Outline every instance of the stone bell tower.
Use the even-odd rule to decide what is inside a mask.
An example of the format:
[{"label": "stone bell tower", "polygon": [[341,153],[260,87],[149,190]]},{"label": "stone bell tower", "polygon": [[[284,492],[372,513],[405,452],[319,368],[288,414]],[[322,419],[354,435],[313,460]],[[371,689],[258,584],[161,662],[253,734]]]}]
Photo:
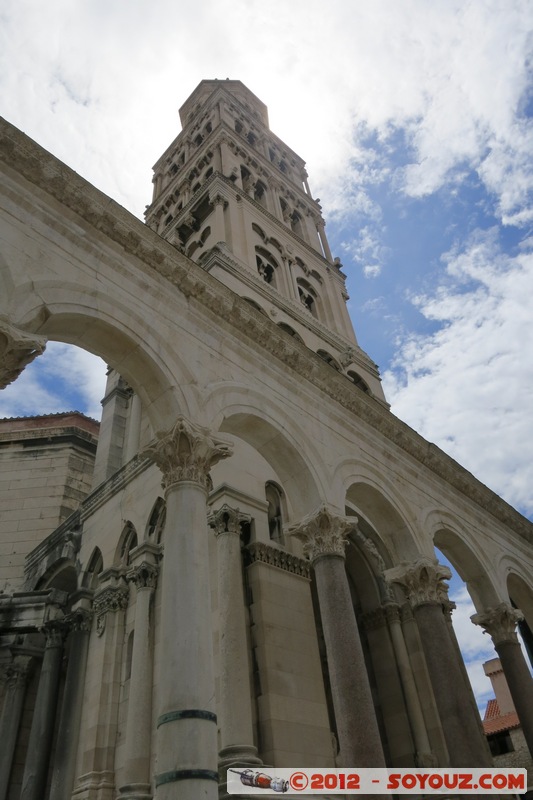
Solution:
[{"label": "stone bell tower", "polygon": [[364,392],[385,403],[377,367],[358,345],[346,305],[348,297],[340,261],[332,257],[319,204],[310,193],[304,161],[269,130],[267,107],[238,80],[203,80],[181,108],[180,113],[183,130],[163,154],[154,167],[154,198],[146,213],[147,224],[275,322],[290,335],[300,340],[337,370],[344,373]]}]

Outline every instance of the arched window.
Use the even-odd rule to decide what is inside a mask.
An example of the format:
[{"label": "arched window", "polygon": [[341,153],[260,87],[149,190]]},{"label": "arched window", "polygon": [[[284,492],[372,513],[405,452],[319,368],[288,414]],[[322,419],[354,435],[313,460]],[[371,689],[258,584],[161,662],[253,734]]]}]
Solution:
[{"label": "arched window", "polygon": [[129,563],[130,553],[138,544],[137,535],[135,528],[131,522],[127,522],[123,530],[118,550],[118,556],[119,564],[126,567]]},{"label": "arched window", "polygon": [[322,359],[336,370],[340,372],[340,366],[331,354],[324,350],[318,350],[317,353]]},{"label": "arched window", "polygon": [[146,537],[150,542],[160,543],[162,533],[166,518],[166,505],[164,500],[159,496],[154,505],[147,524]]},{"label": "arched window", "polygon": [[268,506],[268,523],[270,539],[283,545],[283,493],[281,489],[276,483],[270,481],[265,484],[265,495]]},{"label": "arched window", "polygon": [[348,371],[347,375],[354,384],[356,386],[361,390],[367,394],[371,394],[369,387],[359,374],[354,371]]},{"label": "arched window", "polygon": [[292,215],[290,219],[291,228],[293,232],[301,238],[304,238],[304,227],[302,219],[300,215],[295,211]]},{"label": "arched window", "polygon": [[245,192],[247,192],[251,189],[253,181],[252,176],[249,170],[245,166],[241,165],[240,170],[242,187]]},{"label": "arched window", "polygon": [[297,340],[303,343],[303,339],[302,338],[292,327],[285,323],[281,322],[277,324],[280,328]]},{"label": "arched window", "polygon": [[257,138],[252,132],[249,132],[247,136],[247,139],[250,145],[254,146],[256,144]]},{"label": "arched window", "polygon": [[277,262],[269,252],[265,248],[259,247],[255,247],[256,255],[256,263],[258,272],[265,282],[274,286],[276,285],[275,272],[278,266]]},{"label": "arched window", "polygon": [[300,301],[311,313],[313,316],[318,317],[316,305],[317,297],[316,292],[307,281],[298,277],[297,282]]},{"label": "arched window", "polygon": [[250,298],[246,297],[243,297],[243,301],[244,300],[258,311],[266,316],[266,312],[264,310],[258,303]]},{"label": "arched window", "polygon": [[103,569],[103,558],[100,549],[96,546],[89,560],[87,568],[82,581],[82,585],[85,587],[93,590],[97,588],[99,581],[99,575]]},{"label": "arched window", "polygon": [[241,123],[237,120],[235,122],[235,131],[239,134],[241,134],[243,130],[243,127]]},{"label": "arched window", "polygon": [[266,187],[261,181],[257,181],[254,186],[254,200],[259,203],[266,209]]}]

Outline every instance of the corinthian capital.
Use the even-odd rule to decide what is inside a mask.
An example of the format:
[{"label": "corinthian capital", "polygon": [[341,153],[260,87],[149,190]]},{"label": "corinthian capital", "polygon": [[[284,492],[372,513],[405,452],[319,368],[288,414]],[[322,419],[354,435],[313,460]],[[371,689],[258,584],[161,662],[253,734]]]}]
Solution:
[{"label": "corinthian capital", "polygon": [[348,534],[357,522],[357,518],[346,518],[333,514],[326,506],[322,506],[312,514],[306,517],[299,523],[289,528],[289,533],[302,541],[304,545],[304,552],[309,558],[313,562],[324,556],[339,556],[344,558]]},{"label": "corinthian capital", "polygon": [[240,534],[240,526],[242,522],[251,522],[251,516],[245,513],[240,512],[239,508],[233,509],[225,503],[220,509],[212,512],[208,516],[208,523],[215,531],[216,535],[228,533]]},{"label": "corinthian capital", "polygon": [[163,474],[162,484],[165,489],[181,481],[193,481],[205,487],[208,485],[209,470],[221,460],[231,455],[232,451],[232,445],[224,440],[213,437],[207,429],[192,424],[183,417],[179,417],[175,425],[168,433],[159,435],[159,441],[145,450],[143,455],[155,462]]},{"label": "corinthian capital", "polygon": [[4,388],[15,380],[29,363],[44,352],[46,344],[46,337],[31,334],[16,328],[5,320],[0,319],[0,389]]},{"label": "corinthian capital", "polygon": [[146,588],[155,589],[157,584],[158,569],[157,565],[144,561],[131,569],[126,576],[127,580],[135,584],[137,590]]},{"label": "corinthian capital", "polygon": [[399,566],[386,570],[384,574],[388,583],[399,583],[404,589],[410,603],[413,608],[426,603],[444,604],[448,599],[448,587],[445,581],[450,579],[452,575],[449,568],[438,563],[436,559],[424,557],[412,563],[404,563]]},{"label": "corinthian capital", "polygon": [[518,643],[518,638],[516,632],[516,626],[519,621],[523,619],[523,615],[521,611],[513,608],[508,604],[504,602],[497,606],[475,614],[470,617],[473,623],[480,626],[484,629],[484,633],[488,633],[491,637],[495,646],[505,642],[509,642]]}]

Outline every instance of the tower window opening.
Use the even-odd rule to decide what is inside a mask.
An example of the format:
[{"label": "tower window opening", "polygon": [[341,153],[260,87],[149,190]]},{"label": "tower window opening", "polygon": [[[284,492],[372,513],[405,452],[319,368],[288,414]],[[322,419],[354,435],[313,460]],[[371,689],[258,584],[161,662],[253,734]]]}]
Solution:
[{"label": "tower window opening", "polygon": [[283,330],[295,339],[303,343],[303,339],[291,326],[285,323],[281,322],[282,323],[278,323],[278,327]]},{"label": "tower window opening", "polygon": [[269,148],[269,157],[271,162],[274,162],[276,157],[276,154],[274,149],[273,148]]},{"label": "tower window opening", "polygon": [[354,371],[348,371],[347,375],[354,384],[356,386],[365,393],[370,394],[370,389],[366,383],[359,374]]},{"label": "tower window opening", "polygon": [[266,189],[264,185],[261,181],[256,181],[254,188],[254,200],[259,203],[264,207],[266,207]]},{"label": "tower window opening", "polygon": [[290,219],[291,228],[294,233],[302,238],[304,234],[303,222],[301,216],[296,212],[294,212]]},{"label": "tower window opening", "polygon": [[202,144],[203,140],[203,138],[201,134],[199,134],[195,137],[194,141],[197,146],[199,146]]},{"label": "tower window opening", "polygon": [[211,167],[206,171],[205,175],[205,179],[208,179],[213,173],[213,168]]},{"label": "tower window opening", "polygon": [[178,170],[178,166],[175,164],[173,164],[170,170],[171,174],[173,175],[177,174]]},{"label": "tower window opening", "polygon": [[282,173],[286,174],[287,172],[287,166],[286,164],[283,160],[279,162],[279,168]]},{"label": "tower window opening", "polygon": [[275,280],[275,272],[278,265],[276,261],[270,253],[265,249],[261,247],[256,247],[256,263],[258,272],[265,282],[274,286],[276,285]]},{"label": "tower window opening", "polygon": [[212,125],[210,121],[206,124],[205,128],[205,132],[208,134],[212,132]]},{"label": "tower window opening", "polygon": [[239,134],[241,134],[243,130],[243,126],[242,125],[239,121],[235,121],[235,131]]},{"label": "tower window opening", "polygon": [[303,279],[299,278],[297,280],[300,302],[310,311],[313,316],[317,317],[316,301],[317,297],[316,293],[309,283]]},{"label": "tower window opening", "polygon": [[249,170],[245,166],[241,166],[240,170],[241,176],[241,181],[243,190],[247,192],[249,191],[252,185],[252,176]]},{"label": "tower window opening", "polygon": [[192,190],[193,194],[201,188],[201,184],[202,183],[198,182],[192,187]]},{"label": "tower window opening", "polygon": [[249,132],[247,136],[247,139],[250,145],[254,146],[256,144],[257,138],[252,132]]},{"label": "tower window opening", "polygon": [[340,372],[340,367],[336,360],[335,360],[331,354],[324,350],[318,350],[317,353],[323,360],[336,370]]}]

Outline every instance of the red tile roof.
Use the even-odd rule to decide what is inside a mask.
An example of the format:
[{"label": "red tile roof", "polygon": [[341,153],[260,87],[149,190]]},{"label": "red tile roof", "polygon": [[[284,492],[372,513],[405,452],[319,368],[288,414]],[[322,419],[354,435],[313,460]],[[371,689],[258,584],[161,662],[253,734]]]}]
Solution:
[{"label": "red tile roof", "polygon": [[517,713],[514,711],[501,715],[498,703],[496,699],[492,699],[488,701],[483,722],[484,733],[487,735],[515,728],[520,727],[520,722]]}]

